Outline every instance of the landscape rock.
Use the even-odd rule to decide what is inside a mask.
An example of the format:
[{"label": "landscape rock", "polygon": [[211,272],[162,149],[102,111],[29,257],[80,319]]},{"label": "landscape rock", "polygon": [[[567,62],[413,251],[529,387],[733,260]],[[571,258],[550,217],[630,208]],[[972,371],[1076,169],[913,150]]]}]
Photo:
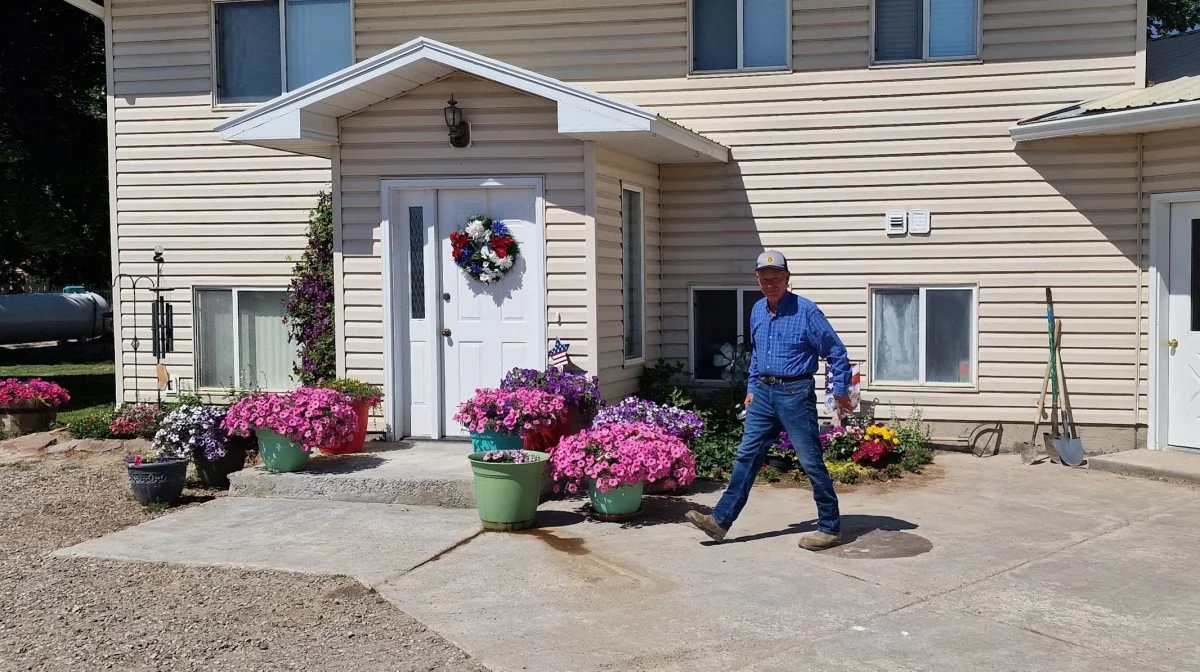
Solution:
[{"label": "landscape rock", "polygon": [[124,439],[122,447],[125,452],[130,454],[150,452],[152,443],[144,438]]},{"label": "landscape rock", "polygon": [[55,444],[58,438],[48,432],[25,435],[0,442],[0,451],[21,455],[37,455],[42,453],[46,448]]},{"label": "landscape rock", "polygon": [[113,439],[83,439],[78,442],[75,449],[82,452],[95,453],[111,452],[121,449],[123,445],[121,441]]},{"label": "landscape rock", "polygon": [[76,449],[78,445],[82,440],[76,439],[66,439],[46,448],[44,453],[47,455],[63,455],[71,452]]}]

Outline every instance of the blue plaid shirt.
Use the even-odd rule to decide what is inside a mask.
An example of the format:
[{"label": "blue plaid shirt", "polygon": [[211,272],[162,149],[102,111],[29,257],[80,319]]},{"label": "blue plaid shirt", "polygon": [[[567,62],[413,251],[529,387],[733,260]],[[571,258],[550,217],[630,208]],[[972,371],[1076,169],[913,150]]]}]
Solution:
[{"label": "blue plaid shirt", "polygon": [[793,377],[817,373],[820,358],[828,360],[833,382],[833,391],[836,396],[846,396],[850,385],[851,367],[847,352],[841,340],[823,313],[813,302],[789,292],[781,299],[775,315],[770,314],[767,298],[760,299],[752,309],[750,323],[752,351],[749,373],[749,390],[753,393],[758,375]]}]

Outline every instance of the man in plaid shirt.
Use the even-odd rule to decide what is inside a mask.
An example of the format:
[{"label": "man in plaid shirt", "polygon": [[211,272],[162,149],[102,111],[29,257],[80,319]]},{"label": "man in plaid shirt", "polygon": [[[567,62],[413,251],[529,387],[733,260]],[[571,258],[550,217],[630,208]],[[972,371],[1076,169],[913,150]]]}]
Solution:
[{"label": "man in plaid shirt", "polygon": [[832,377],[835,403],[841,413],[854,410],[849,394],[851,366],[844,344],[817,305],[788,291],[790,274],[785,256],[770,249],[757,257],[756,278],[764,296],[753,308],[751,315],[751,356],[743,440],[738,449],[729,486],[710,516],[689,510],[686,518],[716,541],[721,541],[746,503],[757,474],[765,460],[769,448],[782,430],[786,430],[801,464],[812,485],[819,518],[818,530],[801,536],[799,546],[810,551],[829,548],[840,542],[840,514],[832,480],[825,466],[819,435],[814,375],[822,358],[828,361]]}]

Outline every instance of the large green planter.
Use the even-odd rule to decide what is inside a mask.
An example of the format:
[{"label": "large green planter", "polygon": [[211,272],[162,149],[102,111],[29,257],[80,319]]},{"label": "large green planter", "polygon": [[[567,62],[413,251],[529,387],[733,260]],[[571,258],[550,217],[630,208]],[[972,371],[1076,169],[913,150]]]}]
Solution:
[{"label": "large green planter", "polygon": [[533,526],[539,500],[541,477],[550,457],[547,453],[534,451],[525,451],[539,458],[536,462],[519,464],[484,462],[482,453],[472,453],[467,456],[472,467],[476,505],[484,529],[506,531],[527,529]]},{"label": "large green planter", "polygon": [[503,433],[492,431],[488,431],[480,433],[471,432],[472,447],[474,452],[484,452],[496,450],[520,450],[524,448],[524,439],[518,434]]},{"label": "large green planter", "polygon": [[269,471],[277,473],[298,471],[304,468],[309,460],[309,453],[303,450],[286,438],[270,430],[260,429],[255,432],[258,442],[260,455],[264,464]]},{"label": "large green planter", "polygon": [[588,490],[593,510],[597,513],[604,516],[632,516],[640,511],[644,488],[644,481],[631,485],[626,485],[601,493],[596,486],[594,481],[588,480]]}]

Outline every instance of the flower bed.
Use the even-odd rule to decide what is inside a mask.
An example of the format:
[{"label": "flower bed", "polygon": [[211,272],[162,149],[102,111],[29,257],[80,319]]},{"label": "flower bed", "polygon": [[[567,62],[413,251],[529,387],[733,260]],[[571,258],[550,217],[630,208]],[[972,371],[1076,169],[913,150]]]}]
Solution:
[{"label": "flower bed", "polygon": [[153,439],[158,430],[161,423],[166,414],[161,407],[156,404],[146,403],[137,403],[123,406],[109,425],[109,434],[112,438],[123,439],[140,438]]},{"label": "flower bed", "polygon": [[[905,472],[919,473],[923,466],[932,462],[932,453],[925,444],[925,432],[920,423],[919,412],[906,421],[876,422],[865,427],[853,424],[824,427],[819,436],[827,468],[834,481],[847,484],[869,479],[878,480],[899,477]],[[773,470],[766,473],[766,480],[776,481],[779,473],[797,468],[793,446],[786,432],[782,432],[768,453]]]}]

